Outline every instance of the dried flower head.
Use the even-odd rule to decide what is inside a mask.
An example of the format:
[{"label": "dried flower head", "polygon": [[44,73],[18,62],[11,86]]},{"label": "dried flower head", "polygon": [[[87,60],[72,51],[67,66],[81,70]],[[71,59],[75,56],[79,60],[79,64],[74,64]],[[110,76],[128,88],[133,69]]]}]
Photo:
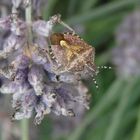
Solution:
[{"label": "dried flower head", "polygon": [[[9,30],[10,32],[9,36],[5,40],[2,48],[0,54],[1,64],[5,59],[6,63],[0,67],[0,75],[2,78],[2,83],[0,88],[0,92],[10,94],[12,95],[12,106],[15,110],[12,120],[19,120],[25,118],[29,118],[35,113],[35,118],[34,120],[35,124],[40,124],[45,115],[52,112],[57,115],[69,116],[73,117],[77,115],[77,111],[74,107],[78,105],[88,109],[89,107],[89,97],[87,94],[88,90],[83,84],[81,80],[83,78],[88,78],[92,75],[96,75],[97,71],[94,61],[95,53],[95,49],[89,45],[83,40],[78,36],[74,34],[73,30],[61,20],[60,15],[54,15],[47,21],[39,19],[35,20],[30,23],[20,19],[18,13],[18,7],[23,4],[28,7],[30,5],[30,1],[21,1],[13,0],[12,14],[4,19],[0,19],[0,27],[4,30]],[[73,32],[68,34],[62,33],[58,33],[52,34],[52,30],[56,23],[59,23],[63,25]]]}]

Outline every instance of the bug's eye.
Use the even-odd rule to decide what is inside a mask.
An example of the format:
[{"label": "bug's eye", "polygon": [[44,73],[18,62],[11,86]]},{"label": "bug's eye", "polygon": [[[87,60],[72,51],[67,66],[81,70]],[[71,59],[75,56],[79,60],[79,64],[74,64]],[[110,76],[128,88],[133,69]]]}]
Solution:
[{"label": "bug's eye", "polygon": [[65,39],[64,38],[63,34],[59,33],[55,33],[51,35],[50,40],[52,45],[59,45],[61,40]]}]

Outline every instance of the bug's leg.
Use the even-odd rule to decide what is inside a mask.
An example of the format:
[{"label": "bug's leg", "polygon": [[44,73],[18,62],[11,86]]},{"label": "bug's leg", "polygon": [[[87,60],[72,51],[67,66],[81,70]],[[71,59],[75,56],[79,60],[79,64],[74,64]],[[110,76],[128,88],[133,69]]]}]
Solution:
[{"label": "bug's leg", "polygon": [[86,68],[88,68],[92,71],[95,72],[94,68],[91,67],[87,64],[84,65],[88,67]]},{"label": "bug's leg", "polygon": [[49,61],[52,66],[54,65],[53,60],[55,60],[55,58],[52,52],[50,50],[48,54],[48,52],[46,52],[46,55]]},{"label": "bug's leg", "polygon": [[68,72],[68,71],[64,66],[60,65],[56,65],[55,67],[55,64],[52,68],[52,71],[57,75],[62,74],[60,73]]},{"label": "bug's leg", "polygon": [[99,87],[95,78],[95,75],[96,77],[99,72],[95,65],[91,63],[88,64],[86,64],[87,68],[88,68],[93,72],[92,79],[95,85],[96,89],[100,88]]},{"label": "bug's leg", "polygon": [[99,87],[95,78],[92,79],[95,85],[96,89],[100,88]]},{"label": "bug's leg", "polygon": [[98,73],[98,71],[96,67],[93,63],[86,63],[85,66],[95,74],[93,75],[97,75]]},{"label": "bug's leg", "polygon": [[51,42],[50,37],[48,37],[46,38],[48,45],[46,48],[48,52],[51,50]]}]

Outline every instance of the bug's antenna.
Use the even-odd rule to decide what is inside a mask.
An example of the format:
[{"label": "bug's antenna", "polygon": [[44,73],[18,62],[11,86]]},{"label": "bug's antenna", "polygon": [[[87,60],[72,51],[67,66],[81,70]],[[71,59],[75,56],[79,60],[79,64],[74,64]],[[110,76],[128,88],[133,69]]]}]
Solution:
[{"label": "bug's antenna", "polygon": [[85,64],[87,67],[88,68],[92,71],[95,72],[95,69],[94,69],[87,64]]},{"label": "bug's antenna", "polygon": [[62,21],[59,22],[59,23],[68,29],[72,32],[75,33],[74,29],[72,29],[69,25]]},{"label": "bug's antenna", "polygon": [[101,69],[112,69],[112,67],[108,66],[99,66],[96,68]]},{"label": "bug's antenna", "polygon": [[65,27],[73,33],[75,33],[74,29],[73,29],[67,24],[63,21],[61,20],[61,16],[59,14],[60,19],[59,17],[58,23]]}]

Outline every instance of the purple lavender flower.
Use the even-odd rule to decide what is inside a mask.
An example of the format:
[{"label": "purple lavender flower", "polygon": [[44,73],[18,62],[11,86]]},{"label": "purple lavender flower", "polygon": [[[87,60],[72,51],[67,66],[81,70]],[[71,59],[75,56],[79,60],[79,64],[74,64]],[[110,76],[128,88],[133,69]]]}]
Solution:
[{"label": "purple lavender flower", "polygon": [[29,82],[33,87],[36,93],[36,95],[42,95],[43,94],[44,84],[44,75],[43,70],[40,70],[42,69],[37,66],[32,66],[28,74],[28,80]]},{"label": "purple lavender flower", "polygon": [[[51,113],[51,112],[57,115],[70,116],[75,116],[76,114],[75,105],[77,104],[81,105],[86,108],[88,108],[87,92],[88,92],[87,88],[82,84],[81,80],[77,74],[73,72],[68,72],[56,74],[54,69],[56,69],[62,65],[57,62],[53,57],[53,55],[50,50],[49,44],[49,40],[52,31],[55,24],[60,22],[60,15],[56,15],[51,17],[48,21],[40,20],[41,19],[36,20],[31,23],[27,23],[19,18],[18,11],[19,6],[29,7],[30,1],[26,0],[23,1],[19,0],[12,0],[13,5],[12,10],[12,14],[4,19],[0,19],[0,28],[6,31],[10,31],[9,37],[6,37],[0,51],[1,64],[0,69],[0,78],[2,81],[0,88],[0,92],[12,95],[12,106],[15,110],[13,117],[14,120],[19,120],[25,118],[30,118],[35,112],[35,118],[34,120],[35,124],[40,124],[45,115]],[[35,2],[35,6],[39,5]]]},{"label": "purple lavender flower", "polygon": [[35,46],[32,54],[32,59],[36,64],[41,65],[46,65],[44,64],[49,63],[49,61],[46,53],[48,53],[44,51],[46,50],[43,50],[37,46]]},{"label": "purple lavender flower", "polygon": [[16,87],[15,86],[10,80],[6,79],[3,81],[2,82],[2,86],[1,84],[0,92],[6,94],[12,94],[16,91]]},{"label": "purple lavender flower", "polygon": [[16,17],[18,15],[13,15],[12,19],[13,18],[12,20],[14,21],[11,23],[11,28],[10,28],[13,34],[17,35],[18,36],[25,36],[27,31],[27,26],[25,22],[21,20]]},{"label": "purple lavender flower", "polygon": [[137,10],[133,13],[127,16],[118,28],[116,32],[116,39],[117,47],[113,49],[112,54],[112,61],[114,65],[116,65],[117,70],[117,74],[123,76],[128,76],[140,74],[140,57],[139,53],[140,49],[140,39],[139,41],[140,36],[140,32],[139,28],[140,22],[140,11],[138,10]]},{"label": "purple lavender flower", "polygon": [[20,105],[20,107],[18,111],[16,111],[13,117],[15,118],[13,119],[19,120],[25,118],[30,118],[32,114],[32,112],[35,106],[36,101],[36,97],[33,89],[29,89],[31,90],[26,91],[24,95],[23,93],[22,95],[18,101]]},{"label": "purple lavender flower", "polygon": [[18,69],[16,72],[16,74],[14,78],[14,82],[21,83],[26,82],[28,78],[27,76],[28,74],[28,68],[24,69]]},{"label": "purple lavender flower", "polygon": [[28,68],[30,61],[29,57],[28,57],[24,55],[18,55],[14,61],[12,63],[16,69],[24,69]]},{"label": "purple lavender flower", "polygon": [[34,43],[38,45],[36,46],[39,46],[39,48],[44,49],[48,49],[48,45],[49,46],[46,38],[43,36],[38,35],[34,40]]},{"label": "purple lavender flower", "polygon": [[14,78],[16,71],[12,65],[8,65],[10,66],[6,66],[0,69],[0,74],[6,78],[13,80],[12,79]]},{"label": "purple lavender flower", "polygon": [[[35,116],[34,122],[36,125],[40,124],[44,117],[44,115],[48,113],[49,115],[50,111],[48,108],[47,109],[44,103],[40,101],[42,100],[41,99],[37,99],[39,100],[35,106],[36,115]],[[41,97],[36,97],[39,98]]]},{"label": "purple lavender flower", "polygon": [[3,45],[3,50],[0,51],[0,57],[6,58],[7,56],[8,58],[9,53],[10,55],[12,51],[13,52],[23,47],[25,43],[25,38],[23,37],[17,36],[13,34],[11,34],[5,41]]},{"label": "purple lavender flower", "polygon": [[19,84],[15,82],[11,84],[14,86],[12,87],[16,90],[15,91],[13,95],[12,107],[16,109],[17,108],[19,108],[19,103],[23,95],[26,94],[27,91],[31,89],[31,87],[29,83],[25,82],[21,84]]},{"label": "purple lavender flower", "polygon": [[0,18],[0,29],[5,30],[10,30],[11,24],[11,17],[9,16],[5,18]]}]

